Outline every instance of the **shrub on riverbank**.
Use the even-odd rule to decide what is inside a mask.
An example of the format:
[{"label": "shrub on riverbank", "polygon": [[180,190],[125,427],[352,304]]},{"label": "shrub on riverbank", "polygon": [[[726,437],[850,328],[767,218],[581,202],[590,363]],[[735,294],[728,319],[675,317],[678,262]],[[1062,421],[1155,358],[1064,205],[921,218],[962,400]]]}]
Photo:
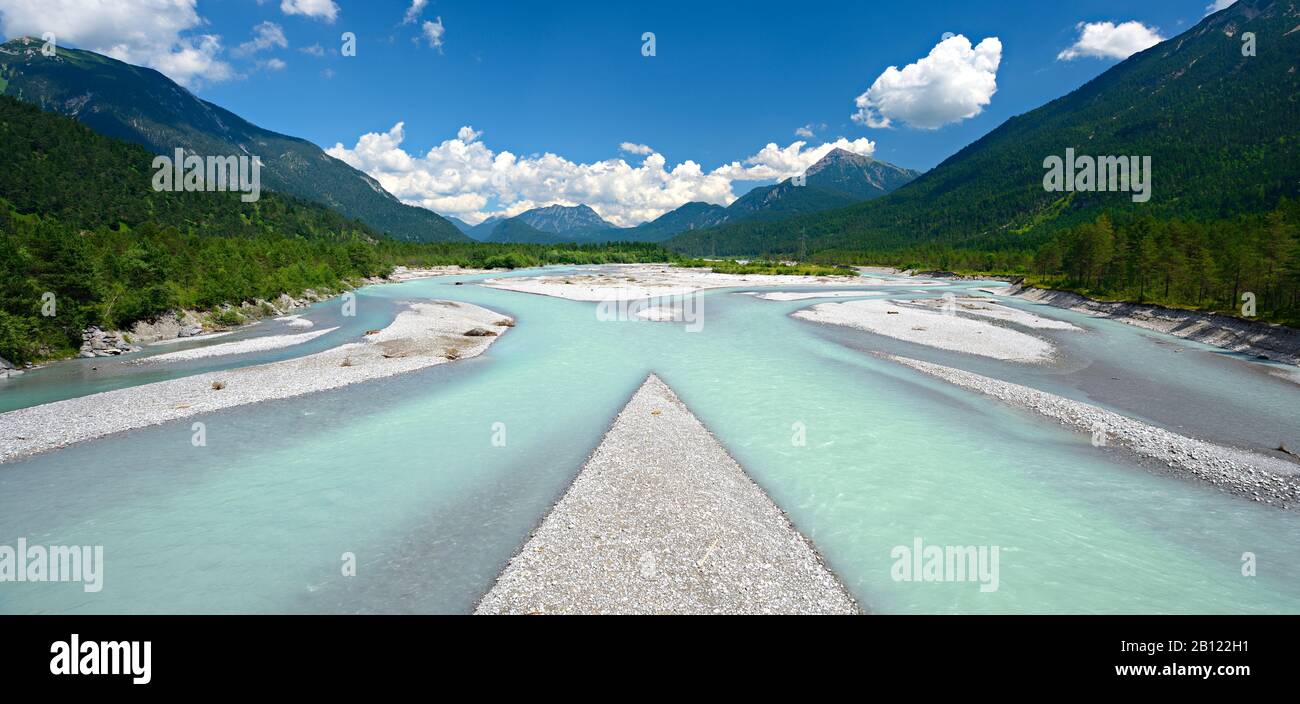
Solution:
[{"label": "shrub on riverbank", "polygon": [[[877,264],[917,270],[940,270],[972,275],[1021,276],[1031,285],[1075,292],[1093,299],[1150,303],[1191,310],[1208,311],[1300,327],[1300,200],[1283,199],[1272,212],[1220,220],[1160,220],[1149,216],[1112,219],[1107,215],[1047,237],[993,249],[980,245],[958,248],[945,245],[925,245],[893,251],[871,252],[821,251],[812,260],[826,263]],[[1249,294],[1254,309],[1251,315],[1244,294]]]}]

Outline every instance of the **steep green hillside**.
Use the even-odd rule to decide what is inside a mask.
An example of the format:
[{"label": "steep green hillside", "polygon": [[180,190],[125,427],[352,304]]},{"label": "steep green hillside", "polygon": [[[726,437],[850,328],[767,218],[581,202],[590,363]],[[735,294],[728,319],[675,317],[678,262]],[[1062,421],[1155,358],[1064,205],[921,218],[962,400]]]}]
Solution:
[{"label": "steep green hillside", "polygon": [[172,155],[177,147],[202,155],[256,155],[262,159],[262,187],[326,205],[345,215],[362,220],[381,233],[409,241],[462,241],[466,239],[453,225],[433,212],[401,203],[367,175],[330,156],[311,142],[262,129],[222,108],[202,100],[154,70],[128,64],[88,51],[59,48],[55,57],[42,56],[38,39],[19,38],[0,45],[0,84],[4,84],[3,92],[46,109],[76,118],[101,134],[140,144],[156,154]]},{"label": "steep green hillside", "polygon": [[[205,309],[288,293],[297,296],[306,288],[336,290],[361,278],[387,273],[393,265],[528,266],[563,263],[587,264],[664,260],[670,255],[654,244],[571,247],[484,244],[469,242],[412,243],[392,240],[323,206],[268,192],[255,203],[243,203],[236,192],[159,192],[152,189],[152,154],[140,146],[101,136],[79,122],[0,95],[0,149],[6,167],[0,170],[0,356],[17,363],[74,354],[86,325],[117,328],[178,308]],[[55,316],[42,315],[47,293],[54,295]]]},{"label": "steep green hillside", "polygon": [[[385,271],[373,246],[379,236],[367,226],[319,205],[267,192],[255,203],[243,203],[236,192],[156,192],[152,186],[151,153],[136,145],[103,137],[77,122],[0,95],[0,151],[7,167],[0,170],[0,355],[14,361],[62,354],[75,348],[85,325],[122,325],[178,307],[207,307],[309,288],[338,286],[346,277],[375,275]],[[41,315],[44,294],[55,294],[56,316]]]},{"label": "steep green hillside", "polygon": [[633,231],[636,239],[642,241],[662,241],[679,233],[700,228],[711,227],[726,221],[729,216],[725,206],[701,202],[690,202],[655,219],[638,225]]}]

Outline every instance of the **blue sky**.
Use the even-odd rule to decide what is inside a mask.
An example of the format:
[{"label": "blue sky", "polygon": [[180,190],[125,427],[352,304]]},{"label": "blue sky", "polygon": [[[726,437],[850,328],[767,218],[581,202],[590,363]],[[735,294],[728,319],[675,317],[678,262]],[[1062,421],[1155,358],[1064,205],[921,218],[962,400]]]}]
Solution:
[{"label": "blue sky", "polygon": [[[1210,0],[1055,2],[673,2],[502,2],[429,0],[414,22],[402,24],[413,0],[197,0],[189,26],[176,31],[182,42],[214,34],[221,45],[205,57],[228,69],[187,75],[194,92],[266,128],[306,138],[327,149],[339,143],[351,151],[364,133],[384,134],[402,122],[400,153],[416,159],[472,125],[474,141],[494,155],[506,152],[521,157],[549,152],[577,165],[622,158],[635,167],[643,156],[619,151],[622,142],[646,145],[665,158],[667,171],[689,159],[707,173],[727,163],[746,160],[771,141],[783,148],[802,138],[811,146],[841,138],[874,142],[873,157],[925,171],[1007,119],[1069,92],[1120,60],[1086,56],[1064,61],[1057,56],[1080,38],[1079,22],[1139,22],[1167,39],[1199,22]],[[902,67],[926,57],[947,32],[963,35],[974,45],[992,36],[1002,44],[994,94],[976,115],[933,129],[920,129],[897,120],[884,130],[853,121],[855,102],[890,65]],[[392,155],[348,156],[409,202],[450,207],[449,201],[421,198],[422,190],[447,190],[424,177],[385,172]],[[257,51],[240,51],[261,22],[274,23],[285,39]],[[114,27],[95,33],[67,20],[70,45],[104,44]],[[513,197],[516,209],[544,198],[531,190],[529,197],[491,192],[479,213],[504,207]],[[21,28],[18,15],[27,0],[0,0],[6,34]],[[621,214],[628,225],[664,209],[667,196]],[[357,36],[356,57],[339,56],[341,32]],[[441,20],[441,47],[431,46],[422,23]],[[296,3],[328,13],[335,17],[288,14],[283,6]],[[81,0],[31,0],[70,14]],[[655,33],[656,56],[642,56],[642,33]],[[732,195],[742,194],[753,181],[736,177]],[[796,128],[812,126],[812,138],[797,137]],[[580,191],[568,190],[556,199],[571,202]],[[128,55],[133,62],[148,62],[142,51]],[[284,63],[277,71],[266,67],[272,58]],[[321,57],[302,51],[318,44]]]},{"label": "blue sky", "polygon": [[[265,127],[295,134],[327,147],[405,120],[411,146],[419,151],[451,136],[465,123],[483,131],[493,146],[522,153],[553,151],[583,162],[612,157],[623,140],[649,144],[673,159],[693,158],[708,166],[747,156],[767,141],[789,142],[800,125],[826,123],[830,136],[867,136],[879,143],[877,157],[919,170],[929,168],[1007,119],[1071,91],[1117,61],[1100,59],[1056,60],[1057,53],[1074,42],[1078,21],[1139,20],[1171,36],[1200,20],[1207,0],[1132,2],[853,2],[839,3],[743,2],[430,2],[425,18],[441,17],[446,28],[442,53],[412,41],[419,28],[398,26],[409,3],[397,0],[339,1],[340,15],[334,23],[283,15],[272,2],[260,6],[253,0],[223,0],[198,7],[229,43],[248,40],[252,26],[265,19],[281,24],[290,43],[284,71],[203,87],[199,94]],[[976,39],[997,35],[1005,46],[996,95],[983,115],[937,130],[870,130],[850,122],[854,99],[889,65],[901,66],[925,55],[946,30]],[[313,44],[337,48],[342,30],[358,35],[357,57],[316,59],[292,49]],[[656,32],[656,57],[641,56],[642,32]],[[320,75],[326,67],[335,71],[332,80]]]}]

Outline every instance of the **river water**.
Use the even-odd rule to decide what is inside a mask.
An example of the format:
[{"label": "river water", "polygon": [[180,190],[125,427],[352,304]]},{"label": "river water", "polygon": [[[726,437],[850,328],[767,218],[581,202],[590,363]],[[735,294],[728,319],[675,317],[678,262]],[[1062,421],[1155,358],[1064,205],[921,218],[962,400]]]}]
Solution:
[{"label": "river water", "polygon": [[[0,394],[0,408],[12,408],[210,369],[259,363],[317,351],[389,322],[402,302],[433,298],[472,302],[515,317],[518,324],[480,357],[342,389],[207,414],[207,446],[191,446],[191,419],[117,435],[0,466],[0,544],[103,545],[103,591],[87,594],[80,584],[0,583],[0,613],[466,613],[564,490],[620,409],[650,371],[662,377],[810,539],[862,604],[879,613],[1300,613],[1300,513],[1262,505],[1143,466],[1119,449],[1094,447],[1084,435],[865,353],[878,349],[957,366],[1097,404],[1194,436],[1257,450],[1295,432],[1300,385],[1273,377],[1258,363],[1111,321],[1035,306],[1035,312],[1081,324],[1083,332],[1034,332],[1060,345],[1060,361],[1048,367],[1029,367],[922,348],[859,331],[818,326],[787,315],[817,301],[773,302],[722,289],[703,293],[703,328],[691,333],[684,324],[597,320],[594,304],[466,285],[476,276],[369,287],[357,293],[357,319],[339,319],[337,301],[306,310],[319,329],[344,322],[346,328],[295,348],[162,366],[75,362],[29,373]],[[970,582],[897,581],[894,550],[920,538],[925,545],[998,547],[998,590]],[[973,282],[922,290],[901,281],[891,298],[977,289]],[[1247,552],[1256,560],[1257,576],[1241,574]],[[356,576],[342,575],[345,554],[355,557]]]}]

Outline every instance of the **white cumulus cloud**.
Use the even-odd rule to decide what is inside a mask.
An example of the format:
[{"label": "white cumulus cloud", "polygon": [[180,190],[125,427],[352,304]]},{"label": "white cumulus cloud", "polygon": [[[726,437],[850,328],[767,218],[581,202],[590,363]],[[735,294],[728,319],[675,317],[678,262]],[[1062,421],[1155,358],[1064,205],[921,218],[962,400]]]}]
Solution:
[{"label": "white cumulus cloud", "polygon": [[336,143],[327,153],[371,175],[401,200],[477,224],[491,215],[510,216],[531,208],[553,204],[587,204],[608,220],[623,227],[650,220],[693,200],[725,205],[735,200],[732,181],[778,180],[796,175],[836,147],[866,155],[874,153],[875,143],[863,138],[852,140],[842,139],[812,147],[799,140],[785,147],[770,143],[753,156],[707,171],[691,159],[671,166],[662,155],[651,150],[637,166],[619,157],[582,164],[550,152],[522,157],[508,151],[495,152],[480,141],[481,133],[468,126],[422,155],[409,153],[401,147],[406,136],[403,122],[385,132],[363,134],[351,148]]},{"label": "white cumulus cloud", "polygon": [[282,28],[274,22],[264,21],[253,28],[254,38],[239,45],[234,51],[237,55],[245,56],[275,47],[288,48],[288,42]]},{"label": "white cumulus cloud", "polygon": [[987,37],[974,47],[965,36],[959,34],[947,37],[934,46],[927,56],[901,69],[891,65],[876,79],[868,90],[855,99],[857,110],[852,117],[855,122],[874,128],[891,127],[896,120],[914,128],[933,129],[978,115],[989,102],[996,91],[996,75],[1000,62],[1002,46],[998,37]]},{"label": "white cumulus cloud", "polygon": [[412,0],[411,5],[406,12],[402,24],[404,25],[413,23],[417,20],[428,3],[428,0]]},{"label": "white cumulus cloud", "polygon": [[1090,23],[1079,22],[1076,26],[1079,31],[1079,37],[1075,43],[1058,54],[1058,60],[1071,60],[1082,57],[1125,59],[1133,54],[1148,48],[1164,40],[1155,27],[1148,27],[1137,21],[1128,21],[1117,25],[1111,21]]},{"label": "white cumulus cloud", "polygon": [[333,0],[282,0],[280,6],[281,11],[287,15],[300,15],[312,18],[319,18],[331,23],[338,17],[339,7]]},{"label": "white cumulus cloud", "polygon": [[619,147],[620,151],[637,155],[648,155],[653,153],[653,149],[647,145],[630,142],[622,142]]},{"label": "white cumulus cloud", "polygon": [[832,150],[837,148],[865,156],[874,154],[876,143],[866,138],[851,140],[842,137],[809,149],[806,141],[798,140],[783,148],[775,143],[768,143],[757,153],[741,162],[732,162],[715,169],[712,173],[724,176],[732,180],[749,181],[778,181],[801,173]]},{"label": "white cumulus cloud", "polygon": [[430,46],[441,51],[443,44],[443,38],[445,29],[440,16],[434,21],[425,21],[422,26],[422,31]]},{"label": "white cumulus cloud", "polygon": [[57,42],[101,53],[123,61],[156,69],[183,85],[193,86],[203,81],[222,81],[236,77],[230,65],[219,58],[222,48],[220,35],[188,32],[206,24],[197,12],[195,0],[0,0],[0,28],[7,37],[30,35],[39,37],[48,32],[54,33]]}]

